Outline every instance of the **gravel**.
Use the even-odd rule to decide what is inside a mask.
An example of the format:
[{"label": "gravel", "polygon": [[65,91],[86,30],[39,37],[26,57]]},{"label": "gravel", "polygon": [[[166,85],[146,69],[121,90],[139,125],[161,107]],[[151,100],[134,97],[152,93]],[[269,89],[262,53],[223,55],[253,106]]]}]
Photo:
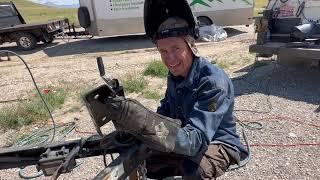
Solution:
[{"label": "gravel", "polygon": [[[263,129],[259,130],[245,129],[246,134],[251,145],[252,157],[251,161],[244,167],[234,171],[228,172],[218,179],[298,179],[320,179],[320,126],[320,70],[307,67],[291,67],[278,64],[274,61],[269,60],[267,65],[257,68],[239,68],[228,72],[234,83],[236,96],[235,109],[235,114],[241,122],[254,121],[263,124]],[[30,53],[20,52],[27,61],[38,83],[43,87],[49,85],[56,85],[62,82],[75,86],[88,85],[95,87],[101,83],[95,62],[96,56],[103,56],[105,62],[107,75],[121,79],[129,72],[141,72],[148,62],[160,58],[153,45],[143,36],[135,36],[131,37],[111,38],[98,38],[90,40],[82,39],[72,40],[68,43],[59,40],[52,46],[41,46]],[[199,50],[204,56],[233,61],[243,57],[250,57],[247,47],[254,42],[253,27],[237,27],[227,30],[234,35],[223,42],[213,43],[198,43]],[[13,61],[0,61],[0,83],[1,101],[6,101],[23,97],[28,91],[34,89],[25,67],[13,57]],[[59,122],[66,122],[75,121],[79,130],[84,131],[94,132],[94,128],[90,120],[88,113],[78,100],[71,99],[63,109],[55,113],[55,119]],[[104,167],[102,157],[86,158],[84,163],[71,173],[63,175],[58,179],[91,179]],[[19,179],[17,168],[8,170],[0,170],[0,179],[7,180]],[[151,109],[155,110],[158,104],[156,100],[147,100],[139,94],[131,94],[127,96],[137,99]],[[164,80],[150,79],[150,86],[164,92],[166,84]],[[16,134],[14,130],[0,134],[0,145],[5,146],[10,138]],[[77,112],[69,112],[70,107],[75,104],[82,108]],[[87,134],[73,132],[68,138],[86,136]],[[112,125],[105,127],[104,132],[111,132],[113,128]],[[5,49],[17,50],[9,44]],[[239,135],[242,131],[242,127],[238,124]],[[49,179],[44,176],[36,179]],[[0,103],[1,107],[8,103]],[[283,146],[285,145],[297,145],[295,146]]]}]

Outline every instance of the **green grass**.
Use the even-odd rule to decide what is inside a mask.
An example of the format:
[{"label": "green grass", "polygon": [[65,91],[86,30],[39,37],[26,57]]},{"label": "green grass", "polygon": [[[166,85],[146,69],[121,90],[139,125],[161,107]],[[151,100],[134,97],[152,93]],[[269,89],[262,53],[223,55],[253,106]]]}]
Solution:
[{"label": "green grass", "polygon": [[158,91],[151,90],[147,90],[143,92],[144,97],[148,99],[150,99],[159,100],[163,98],[163,95],[162,97]]},{"label": "green grass", "polygon": [[138,75],[128,75],[126,79],[122,82],[125,91],[130,93],[135,92],[140,93],[138,92],[143,92],[147,86],[148,85],[148,81],[142,76]]},{"label": "green grass", "polygon": [[168,73],[168,70],[161,60],[153,60],[147,67],[144,71],[143,74],[144,76],[148,76],[148,75],[156,77],[161,77],[159,78],[167,77]]},{"label": "green grass", "polygon": [[[79,26],[77,15],[77,9],[75,8],[66,9],[60,8],[56,8],[38,4],[32,2],[27,0],[11,0],[15,5],[27,23],[35,23],[46,22],[50,20],[55,20],[59,19],[68,18],[70,22],[71,23],[75,23],[76,26]],[[0,0],[0,2],[9,2],[10,0],[4,0]]]},{"label": "green grass", "polygon": [[[16,129],[22,127],[22,126],[31,124],[35,122],[42,122],[46,121],[49,117],[49,115],[43,103],[40,98],[37,94],[33,94],[27,99],[31,99],[23,103],[13,106],[8,106],[0,109],[0,128],[5,129]],[[52,111],[58,108],[61,108],[65,101],[68,93],[66,89],[58,89],[54,90],[51,90],[51,92],[47,94],[43,94],[44,98],[48,105],[50,110]]]}]

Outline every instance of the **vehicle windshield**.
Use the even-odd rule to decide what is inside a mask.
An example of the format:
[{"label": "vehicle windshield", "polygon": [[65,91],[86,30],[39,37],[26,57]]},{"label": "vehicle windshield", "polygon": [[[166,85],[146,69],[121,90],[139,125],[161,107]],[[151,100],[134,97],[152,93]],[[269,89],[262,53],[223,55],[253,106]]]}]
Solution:
[{"label": "vehicle windshield", "polygon": [[13,6],[7,5],[0,5],[0,18],[14,16],[16,15],[16,13],[12,7]]}]

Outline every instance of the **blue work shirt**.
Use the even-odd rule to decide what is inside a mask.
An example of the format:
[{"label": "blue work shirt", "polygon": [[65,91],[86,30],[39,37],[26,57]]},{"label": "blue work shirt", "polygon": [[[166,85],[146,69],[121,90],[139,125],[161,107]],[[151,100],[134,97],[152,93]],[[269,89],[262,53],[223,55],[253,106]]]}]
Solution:
[{"label": "blue work shirt", "polygon": [[189,156],[196,156],[206,151],[210,143],[211,144],[218,143],[227,145],[237,150],[242,159],[247,156],[247,151],[241,143],[239,137],[236,133],[236,125],[233,114],[234,102],[234,89],[231,81],[222,69],[217,67],[201,56],[200,58],[194,58],[192,66],[187,77],[176,77],[169,73],[168,77],[166,94],[157,110],[158,113],[171,118],[180,119],[182,123],[182,127],[178,132],[176,143],[175,152],[181,154]]}]

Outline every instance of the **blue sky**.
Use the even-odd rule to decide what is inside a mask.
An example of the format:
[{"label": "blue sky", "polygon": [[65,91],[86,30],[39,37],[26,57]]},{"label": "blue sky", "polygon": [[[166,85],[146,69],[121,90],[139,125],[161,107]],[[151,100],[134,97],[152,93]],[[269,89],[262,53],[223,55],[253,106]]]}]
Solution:
[{"label": "blue sky", "polygon": [[79,0],[31,0],[31,1],[39,3],[45,3],[49,2],[53,3],[57,5],[71,5],[78,4],[79,2]]}]

